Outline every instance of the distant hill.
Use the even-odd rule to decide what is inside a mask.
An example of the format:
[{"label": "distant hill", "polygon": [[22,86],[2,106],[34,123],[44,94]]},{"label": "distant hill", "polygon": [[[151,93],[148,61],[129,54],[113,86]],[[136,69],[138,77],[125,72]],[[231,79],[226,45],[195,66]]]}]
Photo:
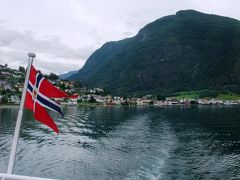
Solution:
[{"label": "distant hill", "polygon": [[147,25],[139,31],[137,35],[131,38],[113,42],[108,42],[92,54],[86,62],[82,69],[68,78],[75,79],[94,87],[98,87],[106,89],[112,93],[121,95],[128,94],[134,95],[138,94],[155,93],[169,93],[179,91],[184,91],[206,89],[228,90],[240,93],[240,21],[230,18],[214,15],[206,14],[192,10],[184,10],[172,15],[161,18]]},{"label": "distant hill", "polygon": [[72,71],[59,75],[60,78],[64,80],[69,78],[71,76],[77,73],[79,71]]}]

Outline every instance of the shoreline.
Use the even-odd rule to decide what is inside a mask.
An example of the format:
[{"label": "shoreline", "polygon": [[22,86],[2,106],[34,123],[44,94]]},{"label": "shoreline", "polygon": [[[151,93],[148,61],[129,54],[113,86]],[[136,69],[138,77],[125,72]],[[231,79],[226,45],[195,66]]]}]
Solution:
[{"label": "shoreline", "polygon": [[21,105],[19,104],[0,104],[0,108],[3,107],[16,107]]},{"label": "shoreline", "polygon": [[[240,106],[240,104],[192,104],[188,105],[182,104],[173,104],[155,105],[133,105],[135,104],[127,105],[120,105],[122,104],[114,105],[108,105],[93,103],[81,103],[79,104],[73,105],[63,104],[60,106],[65,107],[97,107],[108,107],[106,108],[113,107],[126,107],[126,106],[130,107],[134,106],[135,107],[161,107],[178,106],[191,106],[195,105],[200,106],[205,106],[212,107],[210,106],[219,107],[227,107]],[[3,107],[16,107],[21,105],[19,104],[0,104],[0,108]]]}]

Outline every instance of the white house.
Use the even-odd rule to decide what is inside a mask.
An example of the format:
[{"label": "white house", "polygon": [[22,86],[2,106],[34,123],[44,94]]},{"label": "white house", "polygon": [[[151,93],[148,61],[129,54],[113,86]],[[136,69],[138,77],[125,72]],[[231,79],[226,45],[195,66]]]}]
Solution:
[{"label": "white house", "polygon": [[8,82],[4,80],[1,80],[0,83],[0,87],[3,87],[6,91],[6,89],[10,89],[11,91],[12,87],[11,84]]},{"label": "white house", "polygon": [[10,102],[17,104],[21,103],[20,102],[20,100],[19,96],[13,95],[11,95],[10,100]]},{"label": "white house", "polygon": [[210,101],[205,99],[199,99],[198,102],[198,104],[203,105],[209,105],[210,103]]},{"label": "white house", "polygon": [[224,101],[222,100],[211,99],[210,102],[211,104],[215,105],[219,104],[219,105],[224,103]]}]

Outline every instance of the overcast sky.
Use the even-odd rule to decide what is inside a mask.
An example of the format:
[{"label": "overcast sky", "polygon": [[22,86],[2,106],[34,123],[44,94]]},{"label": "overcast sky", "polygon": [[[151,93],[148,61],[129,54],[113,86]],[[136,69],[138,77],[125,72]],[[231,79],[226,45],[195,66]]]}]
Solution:
[{"label": "overcast sky", "polygon": [[166,15],[175,14],[178,10],[194,9],[202,12],[232,17],[240,20],[240,0],[209,0],[205,1],[201,0],[118,0],[42,0],[37,1],[33,0],[0,0],[0,64],[7,64],[11,67],[16,68],[20,65],[26,67],[27,61],[27,52],[32,51],[36,53],[37,57],[34,64],[40,70],[45,73],[53,72],[59,74],[72,70],[77,70],[81,68],[89,56],[106,42],[118,40],[128,37],[132,37],[144,26],[148,23]]}]

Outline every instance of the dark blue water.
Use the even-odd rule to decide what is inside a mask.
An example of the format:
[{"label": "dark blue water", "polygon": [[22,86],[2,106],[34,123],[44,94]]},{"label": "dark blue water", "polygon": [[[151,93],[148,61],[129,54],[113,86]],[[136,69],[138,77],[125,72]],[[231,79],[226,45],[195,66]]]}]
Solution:
[{"label": "dark blue water", "polygon": [[[14,171],[15,175],[16,174],[55,178],[68,180],[91,179],[167,179],[236,179],[240,178],[240,107],[222,107],[200,106],[192,106],[191,108],[177,107],[112,107],[108,108],[100,107],[93,108],[81,107],[71,107],[65,108],[65,115],[64,119],[60,118],[57,114],[51,114],[54,118],[59,127],[61,134],[57,136],[45,126],[33,119],[31,113],[25,111]],[[18,107],[0,107],[0,172],[6,172],[11,144],[11,139],[13,134]]]}]

